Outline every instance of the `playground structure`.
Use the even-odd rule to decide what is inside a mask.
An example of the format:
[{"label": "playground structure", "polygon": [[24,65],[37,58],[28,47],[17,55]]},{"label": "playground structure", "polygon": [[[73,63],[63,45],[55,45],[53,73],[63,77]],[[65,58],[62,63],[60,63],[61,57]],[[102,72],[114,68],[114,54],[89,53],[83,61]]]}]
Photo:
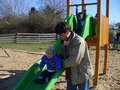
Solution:
[{"label": "playground structure", "polygon": [[[71,7],[74,6],[79,7],[77,6],[82,6],[82,12],[84,11],[86,6],[89,5],[97,5],[97,14],[96,19],[92,18],[93,19],[94,19],[96,23],[95,22],[95,26],[92,26],[92,24],[90,24],[92,15],[88,15],[86,18],[85,23],[83,30],[84,28],[84,34],[87,34],[87,39],[86,36],[84,38],[87,42],[89,46],[94,46],[96,47],[96,51],[95,66],[94,83],[93,83],[95,87],[98,85],[99,72],[100,56],[100,50],[101,46],[104,46],[105,44],[105,51],[104,64],[103,73],[106,74],[107,64],[108,48],[108,33],[109,17],[109,0],[106,0],[107,4],[106,2],[106,16],[103,16],[101,13],[101,0],[97,0],[97,2],[95,3],[85,3],[85,0],[82,0],[82,4],[77,4],[71,5],[71,0],[67,0],[67,16],[71,14]],[[33,64],[25,74],[23,77],[16,85],[13,89],[14,90],[40,90],[38,89],[45,90],[51,90],[54,85],[59,77],[64,71],[64,68],[62,68],[57,72],[56,73],[51,79],[48,83],[40,84],[36,84],[34,83],[34,79],[40,75],[40,73],[46,69],[46,67],[45,67],[41,70],[40,71],[39,66],[41,59],[40,59],[35,63]],[[58,38],[57,42],[56,40],[55,49],[57,54],[58,54],[60,50],[61,41],[62,40]],[[94,27],[95,27],[96,32],[94,36],[90,36],[91,26]],[[73,23],[70,25],[74,26]],[[72,22],[72,21],[73,20],[69,21]],[[68,17],[67,19],[69,19]]]},{"label": "playground structure", "polygon": [[83,13],[86,7],[86,6],[91,5],[97,5],[97,12],[95,22],[96,22],[95,25],[96,35],[94,36],[89,36],[85,39],[87,42],[88,46],[95,46],[96,48],[96,54],[95,63],[95,67],[94,80],[93,85],[96,86],[98,85],[99,74],[100,62],[100,50],[101,46],[105,46],[105,49],[104,62],[103,74],[106,74],[107,67],[108,51],[108,46],[109,44],[108,39],[109,35],[108,37],[109,33],[109,0],[106,0],[106,16],[102,15],[101,12],[101,1],[103,0],[97,0],[97,2],[95,3],[85,3],[85,0],[81,0],[82,2],[82,4],[71,4],[71,0],[67,0],[67,15],[70,15],[71,13],[71,7],[75,7],[77,8],[78,6],[82,6],[82,13]]},{"label": "playground structure", "polygon": [[1,46],[0,47],[5,53],[9,58],[10,56],[6,50]]}]

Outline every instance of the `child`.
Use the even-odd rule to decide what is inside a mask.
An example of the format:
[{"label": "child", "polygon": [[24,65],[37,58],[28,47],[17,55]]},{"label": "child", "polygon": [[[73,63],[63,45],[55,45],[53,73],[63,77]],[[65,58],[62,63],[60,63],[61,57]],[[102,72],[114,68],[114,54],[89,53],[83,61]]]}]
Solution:
[{"label": "child", "polygon": [[41,83],[41,84],[45,82],[46,81],[47,83],[56,72],[57,71],[61,68],[62,62],[62,60],[56,55],[55,54],[55,50],[54,46],[48,46],[46,49],[45,54],[42,58],[40,64],[40,69],[42,69],[46,64],[47,66],[47,70],[43,71],[39,78],[34,81],[37,83]]}]

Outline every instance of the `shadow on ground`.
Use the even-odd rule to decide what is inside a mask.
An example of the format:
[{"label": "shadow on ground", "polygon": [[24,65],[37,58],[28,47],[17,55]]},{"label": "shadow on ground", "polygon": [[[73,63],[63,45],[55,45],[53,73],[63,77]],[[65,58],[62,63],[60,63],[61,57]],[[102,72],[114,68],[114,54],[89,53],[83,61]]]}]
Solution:
[{"label": "shadow on ground", "polygon": [[[27,70],[0,70],[0,72],[3,72],[1,73],[0,73],[0,77],[4,77],[2,78],[0,78],[0,90],[10,90],[17,84],[15,83],[19,83],[18,82],[23,76],[26,71]],[[4,72],[8,72],[9,73],[4,73]],[[7,76],[7,77],[6,78],[6,76]]]}]

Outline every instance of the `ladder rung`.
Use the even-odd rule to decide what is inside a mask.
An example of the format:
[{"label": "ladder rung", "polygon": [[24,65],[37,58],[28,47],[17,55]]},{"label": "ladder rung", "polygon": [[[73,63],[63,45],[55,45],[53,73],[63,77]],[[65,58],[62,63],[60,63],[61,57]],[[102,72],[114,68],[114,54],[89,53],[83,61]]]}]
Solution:
[{"label": "ladder rung", "polygon": [[72,4],[69,6],[79,6],[86,5],[84,6],[89,5],[97,5],[97,3],[87,3],[85,4]]}]

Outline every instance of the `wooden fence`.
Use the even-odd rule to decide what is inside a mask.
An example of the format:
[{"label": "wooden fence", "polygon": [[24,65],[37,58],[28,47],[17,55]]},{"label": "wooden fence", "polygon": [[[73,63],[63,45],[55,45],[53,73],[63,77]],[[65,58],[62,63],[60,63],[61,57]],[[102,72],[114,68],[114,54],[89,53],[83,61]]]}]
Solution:
[{"label": "wooden fence", "polygon": [[37,43],[51,41],[56,41],[57,36],[56,35],[55,33],[18,33],[16,34],[0,34],[0,43]]}]

